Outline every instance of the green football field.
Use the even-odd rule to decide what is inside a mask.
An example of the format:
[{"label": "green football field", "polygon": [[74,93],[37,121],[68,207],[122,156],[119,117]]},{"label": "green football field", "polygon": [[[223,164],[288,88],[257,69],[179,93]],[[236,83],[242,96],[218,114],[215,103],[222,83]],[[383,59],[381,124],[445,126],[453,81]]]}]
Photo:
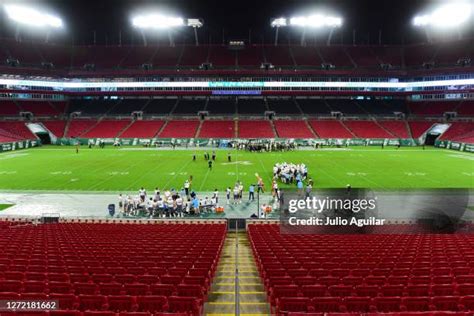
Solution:
[{"label": "green football field", "polygon": [[[339,149],[305,150],[280,153],[251,153],[231,150],[232,162],[227,163],[227,150],[217,150],[217,160],[212,170],[208,170],[208,165],[203,156],[204,150],[162,150],[133,147],[117,149],[81,148],[77,155],[74,147],[43,146],[44,147],[0,154],[0,190],[22,191],[31,190],[60,191],[112,191],[116,192],[135,191],[142,186],[149,190],[159,187],[160,189],[181,188],[185,180],[193,176],[192,189],[198,191],[210,191],[216,188],[221,191],[228,186],[233,186],[236,180],[241,180],[246,188],[256,180],[255,173],[261,174],[268,188],[272,175],[272,166],[277,162],[305,163],[308,167],[310,177],[314,179],[315,186],[326,188],[344,187],[349,183],[353,187],[376,188],[474,188],[474,155],[466,153],[440,149],[402,148],[356,147]],[[197,154],[197,161],[192,161],[193,152]]]}]

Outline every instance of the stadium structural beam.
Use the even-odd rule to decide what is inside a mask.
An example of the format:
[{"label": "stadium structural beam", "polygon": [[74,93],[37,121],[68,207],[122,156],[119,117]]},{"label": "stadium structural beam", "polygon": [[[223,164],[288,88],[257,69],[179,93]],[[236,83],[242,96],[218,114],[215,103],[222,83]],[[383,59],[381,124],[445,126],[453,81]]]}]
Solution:
[{"label": "stadium structural beam", "polygon": [[271,24],[272,28],[275,28],[275,36],[274,45],[276,46],[278,45],[279,29],[281,27],[286,27],[287,25],[287,19],[283,17],[278,18],[272,19]]},{"label": "stadium structural beam", "polygon": [[302,46],[306,46],[306,28],[303,28],[302,35],[301,33],[300,45]]},{"label": "stadium structural beam", "polygon": [[329,46],[331,45],[331,40],[333,35],[334,29],[335,28],[331,28],[330,32],[329,33],[326,45]]},{"label": "stadium structural beam", "polygon": [[141,32],[140,31],[142,37],[143,43],[143,44],[146,48],[147,44],[147,39],[144,31],[142,29]]},{"label": "stadium structural beam", "polygon": [[172,34],[170,30],[169,29],[167,33],[168,35],[169,43],[170,47],[174,47],[175,46],[174,44],[174,40]]},{"label": "stadium structural beam", "polygon": [[198,46],[199,46],[198,34],[197,33],[197,28],[192,28],[194,29],[195,45]]}]

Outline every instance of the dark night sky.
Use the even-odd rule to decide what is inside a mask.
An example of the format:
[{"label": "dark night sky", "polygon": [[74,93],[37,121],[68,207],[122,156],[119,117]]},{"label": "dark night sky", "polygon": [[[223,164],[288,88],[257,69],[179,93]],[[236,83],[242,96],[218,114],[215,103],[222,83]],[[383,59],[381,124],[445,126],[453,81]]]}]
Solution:
[{"label": "dark night sky", "polygon": [[[449,1],[405,0],[275,0],[182,0],[166,1],[156,0],[152,1],[138,0],[43,0],[27,1],[15,1],[44,6],[61,16],[67,25],[67,30],[60,35],[52,36],[52,41],[82,44],[91,44],[93,40],[93,32],[96,31],[96,40],[97,44],[117,43],[121,29],[122,43],[140,43],[140,35],[130,25],[130,16],[134,10],[154,8],[168,10],[182,17],[198,17],[204,19],[205,27],[199,31],[200,42],[222,43],[223,33],[225,41],[232,39],[244,39],[248,41],[250,29],[252,43],[273,42],[274,32],[269,25],[271,17],[306,14],[318,8],[330,10],[344,17],[344,26],[333,34],[333,43],[352,43],[353,30],[356,30],[356,43],[378,44],[379,29],[382,31],[382,44],[393,44],[425,41],[424,33],[413,28],[410,23],[413,16],[430,5]],[[298,42],[302,30],[288,29],[281,30],[281,43]],[[191,29],[185,29],[176,34],[176,42],[193,42]],[[12,37],[15,31],[4,21],[1,25],[8,26],[1,28],[0,35],[4,37]],[[309,34],[308,37],[322,43],[327,37],[327,33],[317,35]],[[474,27],[470,27],[470,34],[472,37]],[[167,37],[162,35],[161,40],[166,41]],[[0,18],[6,19],[2,11]],[[150,43],[157,40],[150,38]]]}]

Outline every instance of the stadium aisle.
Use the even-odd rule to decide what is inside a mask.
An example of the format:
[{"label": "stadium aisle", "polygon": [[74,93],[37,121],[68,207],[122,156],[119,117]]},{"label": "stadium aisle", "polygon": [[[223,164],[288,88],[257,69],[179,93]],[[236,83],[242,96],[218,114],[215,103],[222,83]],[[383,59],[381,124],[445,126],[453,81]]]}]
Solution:
[{"label": "stadium aisle", "polygon": [[[257,316],[270,315],[270,307],[267,301],[265,291],[257,270],[246,233],[240,233],[230,232],[227,236],[222,255],[210,290],[208,296],[208,300],[204,306],[204,314],[208,316],[230,316],[236,314],[236,302],[240,303],[238,307],[239,315],[250,316]],[[237,265],[239,272],[238,276],[236,272]]]}]

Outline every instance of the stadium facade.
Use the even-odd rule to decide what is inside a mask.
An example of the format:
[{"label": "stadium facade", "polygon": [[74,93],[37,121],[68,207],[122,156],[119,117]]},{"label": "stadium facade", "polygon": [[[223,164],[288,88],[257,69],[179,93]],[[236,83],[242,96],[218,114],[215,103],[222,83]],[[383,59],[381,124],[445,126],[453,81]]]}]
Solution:
[{"label": "stadium facade", "polygon": [[209,139],[295,139],[303,144],[394,145],[434,144],[459,150],[472,151],[473,135],[473,69],[470,62],[474,55],[474,45],[471,40],[457,41],[448,44],[430,44],[402,46],[323,46],[215,45],[158,47],[98,46],[88,47],[30,43],[2,40],[0,54],[3,64],[0,68],[1,116],[0,127],[2,144],[29,140],[39,141],[38,134],[47,143],[74,144],[100,140],[130,145],[158,143],[199,144],[206,144]]}]

